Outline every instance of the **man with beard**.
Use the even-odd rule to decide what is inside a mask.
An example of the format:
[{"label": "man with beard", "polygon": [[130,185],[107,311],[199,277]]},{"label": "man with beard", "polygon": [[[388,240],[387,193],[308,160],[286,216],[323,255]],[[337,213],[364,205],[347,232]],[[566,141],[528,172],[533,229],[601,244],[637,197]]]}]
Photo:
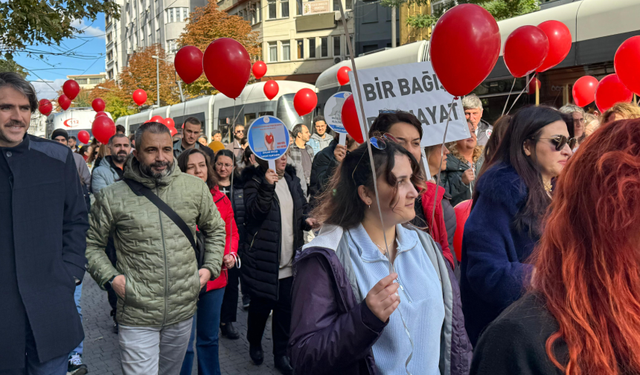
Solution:
[{"label": "man with beard", "polygon": [[92,191],[95,195],[102,189],[122,179],[124,172],[124,163],[131,150],[131,146],[128,138],[123,134],[117,134],[111,137],[107,145],[110,151],[110,155],[101,160],[100,165],[94,168],[93,171],[91,185]]},{"label": "man with beard", "polygon": [[38,108],[38,100],[33,86],[16,73],[0,72],[0,294],[2,298],[0,305],[0,374],[55,375],[66,374],[69,354],[83,340],[83,328],[74,300],[75,288],[83,279],[86,261],[85,255],[87,223],[87,210],[72,151],[65,145],[27,134],[32,113]]},{"label": "man with beard", "polygon": [[234,128],[234,135],[233,133],[234,138],[232,142],[225,145],[225,148],[233,152],[235,156],[237,163],[242,157],[244,149],[242,146],[242,141],[245,136],[245,127],[241,124],[237,124]]},{"label": "man with beard", "polygon": [[[102,189],[97,196],[90,215],[90,228],[87,234],[87,248],[88,270],[99,286],[103,289],[110,285],[118,296],[117,320],[119,324],[119,342],[122,370],[125,375],[140,374],[178,374],[186,352],[199,293],[209,280],[217,278],[220,273],[225,242],[225,224],[217,210],[206,184],[197,177],[181,172],[173,156],[173,146],[169,129],[161,123],[151,122],[142,125],[135,133],[135,151],[125,160],[124,179]],[[203,264],[199,266],[190,240],[175,222],[142,193],[146,187],[181,218],[195,238],[197,228],[203,236],[204,255]],[[110,233],[113,237],[118,261],[114,268],[105,251]],[[126,181],[141,188],[134,192]]]},{"label": "man with beard", "polygon": [[[102,189],[122,179],[124,174],[124,164],[131,151],[130,139],[123,134],[118,133],[111,137],[107,145],[110,151],[110,155],[101,160],[100,165],[93,169],[91,186],[93,194],[98,194]],[[110,314],[113,319],[113,332],[118,334],[118,324],[116,320],[117,302],[117,296],[112,288],[107,288],[108,298],[109,303],[112,309]],[[110,235],[106,249],[107,256],[115,267],[117,259],[113,237]]]}]

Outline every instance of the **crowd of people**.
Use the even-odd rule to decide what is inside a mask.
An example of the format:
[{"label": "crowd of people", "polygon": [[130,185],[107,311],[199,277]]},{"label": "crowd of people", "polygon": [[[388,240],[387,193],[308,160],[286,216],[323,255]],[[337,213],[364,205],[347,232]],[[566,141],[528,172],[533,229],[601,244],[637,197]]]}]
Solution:
[{"label": "crowd of people", "polygon": [[[109,300],[124,374],[192,374],[220,374],[219,339],[240,339],[236,324],[238,307],[247,309],[248,358],[257,366],[264,362],[263,337],[271,316],[274,365],[282,374],[532,374],[640,374],[640,256],[640,107],[622,102],[598,116],[570,103],[560,108],[530,105],[490,123],[484,120],[482,101],[472,94],[462,99],[470,138],[422,148],[423,126],[413,114],[401,110],[381,112],[369,128],[368,142],[360,145],[348,135],[343,145],[321,116],[292,128],[290,150],[270,167],[247,147],[244,124],[235,125],[231,141],[223,146],[221,132],[214,131],[210,145],[203,136],[204,126],[196,117],[186,118],[175,137],[163,123],[146,122],[128,137],[122,127],[106,143],[78,147],[77,140],[58,128],[47,140],[26,134],[37,101],[34,88],[17,74],[0,73],[0,287],[6,300],[0,307],[0,374],[86,374],[90,369],[83,363],[82,282],[86,270]],[[454,245],[459,223],[465,223],[461,246]]]}]

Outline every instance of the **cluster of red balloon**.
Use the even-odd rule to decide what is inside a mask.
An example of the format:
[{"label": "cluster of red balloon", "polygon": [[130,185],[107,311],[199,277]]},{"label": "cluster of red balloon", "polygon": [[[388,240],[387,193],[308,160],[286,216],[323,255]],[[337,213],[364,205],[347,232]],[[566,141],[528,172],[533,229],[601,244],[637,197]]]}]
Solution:
[{"label": "cluster of red balloon", "polygon": [[164,124],[170,130],[171,136],[175,136],[177,133],[177,129],[176,129],[174,120],[170,118],[164,118],[161,116],[158,115],[154,116],[150,119],[144,122],[147,123],[156,122]]},{"label": "cluster of red balloon", "polygon": [[[93,122],[91,130],[94,136],[100,143],[104,144],[108,143],[111,137],[116,134],[116,127],[114,121],[110,118],[106,112],[102,111],[98,111]],[[88,143],[87,141],[82,143]]]},{"label": "cluster of red balloon", "polygon": [[600,82],[593,76],[584,76],[578,79],[573,85],[572,94],[575,104],[581,107],[583,107],[595,101],[597,107],[602,112],[607,110],[617,103],[622,102],[631,103],[634,93],[640,95],[640,76],[636,68],[640,65],[640,36],[635,36],[628,39],[622,43],[616,52],[614,59],[615,74],[611,74],[604,77]]},{"label": "cluster of red balloon", "polygon": [[45,116],[47,116],[51,113],[53,108],[52,104],[49,100],[45,99],[41,99],[39,102],[39,109],[38,107],[39,112]]},{"label": "cluster of red balloon", "polygon": [[75,80],[67,80],[63,85],[63,93],[57,100],[59,105],[63,110],[67,110],[70,106],[72,101],[76,98],[80,91],[80,88],[78,84]]}]

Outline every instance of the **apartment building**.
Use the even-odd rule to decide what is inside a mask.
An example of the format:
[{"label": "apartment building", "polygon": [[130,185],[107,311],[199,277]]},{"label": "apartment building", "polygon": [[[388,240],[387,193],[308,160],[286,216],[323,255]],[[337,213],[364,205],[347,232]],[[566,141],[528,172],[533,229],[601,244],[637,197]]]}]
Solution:
[{"label": "apartment building", "polygon": [[[354,30],[353,11],[354,0],[318,0],[313,1],[297,0],[224,0],[218,3],[220,9],[234,15],[238,15],[251,23],[253,30],[258,32],[261,37],[263,60],[268,66],[267,75],[262,79],[287,80],[294,80],[313,84],[320,73],[348,56],[344,26],[346,21],[349,35],[353,35]],[[346,11],[346,20],[340,15],[340,1]]]},{"label": "apartment building", "polygon": [[97,74],[73,75],[67,75],[67,79],[71,80],[75,80],[77,82],[81,89],[86,89],[90,90],[94,88],[98,85],[106,81],[106,77],[107,77],[106,73],[101,73]]},{"label": "apartment building", "polygon": [[195,8],[206,5],[207,0],[113,0],[121,7],[120,21],[107,16],[105,20],[105,35],[106,51],[105,66],[107,79],[115,79],[127,65],[130,57],[136,50],[158,43],[162,45],[167,54],[171,56],[177,52],[177,40],[184,30],[188,16]]}]

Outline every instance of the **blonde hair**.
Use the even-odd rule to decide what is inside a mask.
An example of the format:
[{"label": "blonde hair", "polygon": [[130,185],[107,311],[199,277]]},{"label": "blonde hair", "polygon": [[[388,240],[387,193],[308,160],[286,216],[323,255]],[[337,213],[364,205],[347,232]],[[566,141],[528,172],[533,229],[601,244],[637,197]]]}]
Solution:
[{"label": "blonde hair", "polygon": [[586,113],[584,114],[585,124],[585,133],[588,137],[600,127],[600,122],[598,118],[594,115],[590,113]]},{"label": "blonde hair", "polygon": [[630,103],[616,103],[615,105],[603,113],[600,119],[600,123],[604,125],[605,124],[614,121],[611,119],[612,115],[618,115],[624,119],[633,119],[640,118],[640,107],[634,104]]}]

